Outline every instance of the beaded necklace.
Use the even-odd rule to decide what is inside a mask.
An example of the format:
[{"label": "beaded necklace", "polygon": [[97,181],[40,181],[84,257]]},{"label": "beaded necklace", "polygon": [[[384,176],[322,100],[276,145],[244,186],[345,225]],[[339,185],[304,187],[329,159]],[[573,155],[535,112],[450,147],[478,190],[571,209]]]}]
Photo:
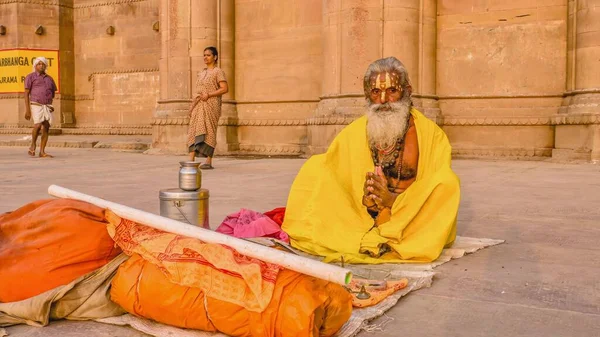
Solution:
[{"label": "beaded necklace", "polygon": [[382,148],[376,145],[371,147],[371,151],[373,160],[375,166],[380,166],[384,169],[390,168],[394,166],[398,158],[400,158],[400,161],[398,169],[398,178],[402,170],[403,163],[402,159],[404,150],[404,143],[407,132],[409,127],[410,115],[406,119],[406,126],[404,131],[401,137],[397,138],[396,144],[392,144],[386,148]]}]

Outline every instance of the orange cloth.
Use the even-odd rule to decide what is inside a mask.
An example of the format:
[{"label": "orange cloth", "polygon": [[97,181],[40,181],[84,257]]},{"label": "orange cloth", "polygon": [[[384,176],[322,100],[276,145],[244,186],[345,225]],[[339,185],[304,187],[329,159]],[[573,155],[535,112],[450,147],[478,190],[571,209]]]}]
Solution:
[{"label": "orange cloth", "polygon": [[107,210],[105,215],[109,221],[108,230],[109,234],[127,255],[139,254],[146,260],[154,264],[160,268],[171,282],[184,286],[200,288],[208,297],[230,302],[252,311],[262,312],[271,300],[275,283],[280,267],[260,260],[245,256],[227,246],[216,244],[208,244],[196,239],[165,232],[124,219]]},{"label": "orange cloth", "polygon": [[85,202],[66,199],[48,199],[35,201],[12,212],[0,215],[0,302],[11,302],[23,300],[35,296],[59,286],[68,284],[78,278],[103,266],[120,254],[121,250],[115,247],[113,241],[107,233],[103,209]]},{"label": "orange cloth", "polygon": [[179,327],[197,329],[212,332],[217,331],[206,315],[205,304],[206,298],[200,288],[187,287],[172,283],[157,266],[145,260],[137,254],[135,254],[120,266],[111,284],[110,296],[112,301],[116,303],[129,313],[154,320],[163,323]]},{"label": "orange cloth", "polygon": [[[205,296],[201,289],[172,283],[159,267],[134,254],[128,261],[121,265],[112,282],[111,299],[132,314],[152,319],[162,323],[184,328],[198,329],[212,332],[216,330],[231,336],[261,336],[268,337],[291,336],[304,337],[331,336],[337,332],[350,317],[352,312],[352,297],[342,286],[287,270],[281,270],[277,277],[272,298],[263,312],[253,312],[233,303]],[[226,279],[221,282],[227,282],[233,279]],[[184,269],[187,262],[182,262]]]}]

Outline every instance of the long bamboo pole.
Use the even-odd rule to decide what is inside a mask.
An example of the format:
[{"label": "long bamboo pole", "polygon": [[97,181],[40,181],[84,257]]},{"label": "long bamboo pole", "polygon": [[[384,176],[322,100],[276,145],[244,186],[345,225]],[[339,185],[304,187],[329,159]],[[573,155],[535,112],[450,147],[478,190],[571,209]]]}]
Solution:
[{"label": "long bamboo pole", "polygon": [[161,216],[139,210],[126,206],[55,185],[51,185],[48,189],[48,194],[61,198],[66,198],[84,201],[100,207],[109,209],[119,216],[138,223],[144,225],[168,232],[198,239],[208,243],[222,244],[236,249],[239,253],[281,266],[294,271],[346,286],[350,282],[352,275],[350,270],[289,253],[266,247],[255,243],[230,236]]}]

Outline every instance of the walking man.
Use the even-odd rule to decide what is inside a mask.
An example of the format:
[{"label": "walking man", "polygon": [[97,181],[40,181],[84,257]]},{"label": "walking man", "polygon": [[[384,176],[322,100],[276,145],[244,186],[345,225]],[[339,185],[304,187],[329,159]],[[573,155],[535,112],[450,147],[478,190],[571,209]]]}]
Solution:
[{"label": "walking man", "polygon": [[52,77],[48,75],[45,71],[48,66],[48,60],[44,57],[37,57],[33,63],[33,72],[28,75],[25,79],[25,104],[26,108],[25,119],[29,120],[33,117],[34,127],[32,133],[32,142],[28,152],[31,157],[35,156],[36,144],[38,136],[41,130],[42,135],[40,147],[39,156],[43,158],[50,158],[54,157],[45,152],[49,134],[49,129],[53,118],[52,114],[54,110],[52,103],[57,87]]}]

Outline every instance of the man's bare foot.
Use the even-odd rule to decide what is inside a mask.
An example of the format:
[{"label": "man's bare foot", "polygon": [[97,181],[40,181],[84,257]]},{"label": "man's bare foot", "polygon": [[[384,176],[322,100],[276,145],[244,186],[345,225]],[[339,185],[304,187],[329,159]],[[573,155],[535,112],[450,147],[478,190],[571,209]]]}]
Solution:
[{"label": "man's bare foot", "polygon": [[46,153],[40,153],[39,157],[42,158],[54,158],[53,156]]}]

